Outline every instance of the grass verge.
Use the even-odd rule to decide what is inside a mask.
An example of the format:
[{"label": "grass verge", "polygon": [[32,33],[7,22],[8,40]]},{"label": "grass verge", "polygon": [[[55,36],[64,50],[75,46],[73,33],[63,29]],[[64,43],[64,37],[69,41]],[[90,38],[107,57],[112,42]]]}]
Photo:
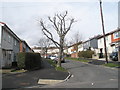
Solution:
[{"label": "grass verge", "polygon": [[[78,61],[82,62],[86,62],[87,63],[91,61],[87,60],[84,60],[77,58],[66,57],[65,59]],[[120,67],[120,64],[110,63],[106,64],[103,64],[103,66],[112,67]]]},{"label": "grass verge", "polygon": [[66,72],[68,71],[64,68],[62,67],[57,67],[57,65],[53,60],[49,59],[47,60],[49,64],[50,63],[53,67],[54,66],[56,70]]},{"label": "grass verge", "polygon": [[61,71],[67,72],[67,70],[65,68],[61,67],[55,67],[56,70]]},{"label": "grass verge", "polygon": [[88,60],[84,60],[77,58],[66,57],[65,59],[73,60],[77,61],[86,62],[91,62]]},{"label": "grass verge", "polygon": [[28,71],[26,70],[22,70],[24,69],[20,70],[10,69],[1,69],[0,72],[1,74],[5,74],[14,73],[18,73],[19,72],[20,73]]},{"label": "grass verge", "polygon": [[103,64],[104,66],[111,67],[120,67],[120,64],[110,63],[106,63],[108,64]]}]

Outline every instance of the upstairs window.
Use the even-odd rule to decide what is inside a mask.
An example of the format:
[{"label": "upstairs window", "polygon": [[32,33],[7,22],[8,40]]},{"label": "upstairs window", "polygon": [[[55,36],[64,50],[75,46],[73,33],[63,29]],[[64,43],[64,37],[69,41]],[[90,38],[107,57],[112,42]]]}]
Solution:
[{"label": "upstairs window", "polygon": [[17,45],[17,41],[15,39],[14,43],[15,47]]},{"label": "upstairs window", "polygon": [[3,34],[3,39],[6,40],[6,37],[7,33],[5,31]]},{"label": "upstairs window", "polygon": [[8,36],[8,42],[12,41],[11,40],[11,36],[9,34]]},{"label": "upstairs window", "polygon": [[113,35],[114,39],[116,39],[120,38],[120,32],[115,32]]}]

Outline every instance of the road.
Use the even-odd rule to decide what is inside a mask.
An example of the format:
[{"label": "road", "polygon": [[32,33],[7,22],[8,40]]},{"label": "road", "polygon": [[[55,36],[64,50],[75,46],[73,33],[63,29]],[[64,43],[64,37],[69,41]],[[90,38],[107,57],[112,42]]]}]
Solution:
[{"label": "road", "polygon": [[70,79],[69,80],[58,84],[52,85],[47,85],[43,87],[40,88],[118,88],[118,69],[114,68],[116,69],[107,68],[103,66],[94,65],[90,64],[82,63],[78,61],[66,60],[66,63],[64,63],[61,65],[65,68],[72,74]]}]

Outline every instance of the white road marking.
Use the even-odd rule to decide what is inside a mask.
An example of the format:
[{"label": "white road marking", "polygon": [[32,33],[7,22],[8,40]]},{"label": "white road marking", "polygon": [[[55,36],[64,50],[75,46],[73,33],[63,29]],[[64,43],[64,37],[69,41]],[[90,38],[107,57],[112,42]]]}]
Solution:
[{"label": "white road marking", "polygon": [[71,77],[74,77],[74,75],[71,75]]},{"label": "white road marking", "polygon": [[94,83],[91,84],[94,85]]}]

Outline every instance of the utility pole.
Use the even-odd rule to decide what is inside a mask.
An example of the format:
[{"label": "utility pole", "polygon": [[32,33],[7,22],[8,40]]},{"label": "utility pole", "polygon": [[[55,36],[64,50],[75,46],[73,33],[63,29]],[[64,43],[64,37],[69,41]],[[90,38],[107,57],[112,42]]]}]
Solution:
[{"label": "utility pole", "polygon": [[103,1],[99,0],[100,4],[100,10],[101,16],[102,26],[103,32],[104,44],[105,53],[106,63],[108,63],[107,51],[106,44],[105,34],[104,25],[103,15],[102,10],[102,2]]}]

